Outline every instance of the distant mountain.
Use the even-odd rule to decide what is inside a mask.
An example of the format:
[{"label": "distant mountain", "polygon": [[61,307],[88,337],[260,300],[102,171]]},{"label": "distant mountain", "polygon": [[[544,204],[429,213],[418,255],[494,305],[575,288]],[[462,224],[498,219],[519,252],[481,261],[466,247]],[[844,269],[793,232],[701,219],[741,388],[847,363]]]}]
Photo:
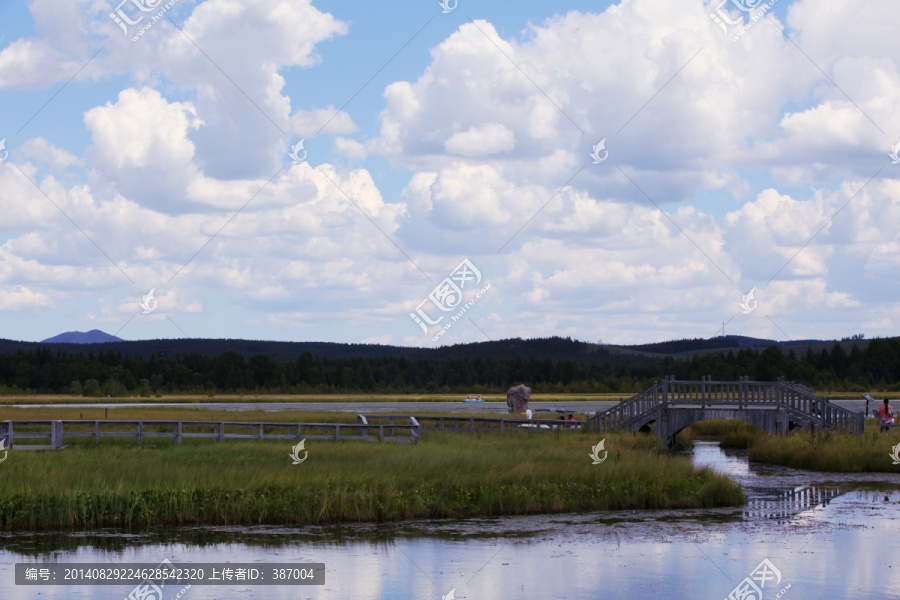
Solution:
[{"label": "distant mountain", "polygon": [[120,342],[125,341],[120,338],[108,334],[100,330],[95,329],[87,332],[82,332],[76,331],[63,333],[44,340],[40,343],[88,344],[116,342]]}]

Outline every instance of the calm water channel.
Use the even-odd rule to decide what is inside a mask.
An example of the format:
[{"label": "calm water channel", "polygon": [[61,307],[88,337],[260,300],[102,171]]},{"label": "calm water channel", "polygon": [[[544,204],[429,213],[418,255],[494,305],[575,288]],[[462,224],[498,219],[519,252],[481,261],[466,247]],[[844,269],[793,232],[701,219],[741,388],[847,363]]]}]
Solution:
[{"label": "calm water channel", "polygon": [[[175,563],[325,563],[324,586],[196,586],[165,585],[162,600],[262,599],[266,600],[339,599],[343,600],[468,599],[727,599],[737,587],[762,584],[762,600],[851,599],[870,600],[900,599],[900,477],[896,474],[836,475],[749,464],[744,453],[723,452],[715,443],[698,442],[692,454],[695,464],[707,465],[740,481],[751,502],[737,509],[682,511],[649,511],[465,520],[331,528],[186,529],[127,536],[111,530],[102,534],[0,535],[0,600],[124,600],[136,586],[17,586],[14,582],[14,562],[98,563],[157,563],[166,558]],[[758,600],[758,596],[733,593],[733,599]]]}]

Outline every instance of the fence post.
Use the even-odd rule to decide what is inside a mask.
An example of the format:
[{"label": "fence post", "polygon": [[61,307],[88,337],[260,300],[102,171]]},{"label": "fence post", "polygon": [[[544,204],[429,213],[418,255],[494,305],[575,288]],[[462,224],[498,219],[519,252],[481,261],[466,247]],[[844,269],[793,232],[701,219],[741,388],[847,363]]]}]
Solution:
[{"label": "fence post", "polygon": [[222,442],[224,442],[225,436],[225,424],[224,422],[220,422],[218,428],[218,430],[219,428],[217,441]]},{"label": "fence post", "polygon": [[62,421],[51,421],[51,449],[58,450],[63,448],[63,430]]},{"label": "fence post", "polygon": [[336,441],[340,440],[340,424],[335,424],[335,439]]},{"label": "fence post", "polygon": [[263,423],[259,423],[258,437],[259,441],[264,439],[264,427]]},{"label": "fence post", "polygon": [[94,433],[95,443],[98,444],[100,443],[100,422],[98,419],[95,423]]},{"label": "fence post", "polygon": [[[383,441],[384,437],[384,425],[379,425],[379,441]],[[391,436],[393,436],[393,427],[391,427]],[[368,431],[367,433],[367,438],[368,436]]]},{"label": "fence post", "polygon": [[5,440],[6,442],[5,446],[8,450],[12,448],[12,441],[13,421],[9,420],[0,424],[3,428],[2,432],[0,432],[0,440]]},{"label": "fence post", "polygon": [[175,429],[174,438],[175,444],[180,445],[182,444],[183,425],[181,421],[177,421],[175,425]]},{"label": "fence post", "polygon": [[142,421],[138,421],[137,423],[136,430],[136,441],[138,444],[142,444]]}]

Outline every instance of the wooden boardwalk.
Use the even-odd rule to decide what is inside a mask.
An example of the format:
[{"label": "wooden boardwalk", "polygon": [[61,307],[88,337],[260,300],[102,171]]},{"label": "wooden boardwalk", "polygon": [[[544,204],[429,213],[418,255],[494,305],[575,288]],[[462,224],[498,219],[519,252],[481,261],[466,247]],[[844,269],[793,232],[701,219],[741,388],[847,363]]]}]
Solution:
[{"label": "wooden boardwalk", "polygon": [[864,415],[841,407],[815,395],[813,391],[800,384],[779,379],[773,382],[753,381],[744,376],[737,381],[714,381],[710,378],[694,381],[677,380],[668,376],[662,383],[654,382],[654,386],[589,419],[589,428],[598,431],[621,429],[636,431],[653,431],[671,447],[678,432],[695,422],[717,418],[741,419],[761,427],[773,434],[788,434],[800,428],[810,431],[841,431],[857,435],[864,432]]}]

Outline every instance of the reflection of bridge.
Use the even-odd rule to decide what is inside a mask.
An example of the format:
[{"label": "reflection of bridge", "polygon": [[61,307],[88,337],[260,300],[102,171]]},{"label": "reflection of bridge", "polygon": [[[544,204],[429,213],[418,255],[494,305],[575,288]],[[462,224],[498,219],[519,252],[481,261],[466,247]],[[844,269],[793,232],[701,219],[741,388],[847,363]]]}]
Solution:
[{"label": "reflection of bridge", "polygon": [[591,418],[588,426],[595,430],[624,429],[634,431],[654,431],[671,448],[674,444],[676,434],[687,426],[702,420],[722,418],[743,420],[758,426],[773,434],[788,434],[799,428],[811,431],[843,431],[853,434],[862,434],[864,429],[864,416],[833,404],[817,396],[805,386],[779,378],[776,382],[749,381],[745,376],[736,381],[713,381],[708,376],[700,381],[681,381],[668,376],[662,383],[655,382],[652,387]]},{"label": "reflection of bridge", "polygon": [[750,500],[744,510],[744,518],[753,520],[764,519],[772,519],[782,522],[788,520],[805,511],[826,505],[834,498],[844,493],[841,488],[834,486],[823,486],[809,485],[782,492],[775,498],[763,498]]}]

